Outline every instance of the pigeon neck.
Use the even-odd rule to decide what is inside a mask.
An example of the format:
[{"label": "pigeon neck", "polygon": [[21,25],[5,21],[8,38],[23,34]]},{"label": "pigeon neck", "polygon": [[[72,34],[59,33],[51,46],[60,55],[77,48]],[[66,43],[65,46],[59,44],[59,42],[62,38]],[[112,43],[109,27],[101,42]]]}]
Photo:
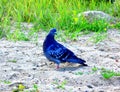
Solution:
[{"label": "pigeon neck", "polygon": [[48,35],[47,38],[50,42],[55,41],[54,36],[52,35]]}]

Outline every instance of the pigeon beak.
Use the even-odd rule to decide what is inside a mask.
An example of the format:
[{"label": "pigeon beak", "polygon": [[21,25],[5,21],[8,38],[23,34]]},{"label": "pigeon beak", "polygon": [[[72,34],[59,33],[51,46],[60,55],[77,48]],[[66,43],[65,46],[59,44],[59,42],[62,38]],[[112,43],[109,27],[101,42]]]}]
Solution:
[{"label": "pigeon beak", "polygon": [[55,32],[55,35],[57,35],[57,32]]}]

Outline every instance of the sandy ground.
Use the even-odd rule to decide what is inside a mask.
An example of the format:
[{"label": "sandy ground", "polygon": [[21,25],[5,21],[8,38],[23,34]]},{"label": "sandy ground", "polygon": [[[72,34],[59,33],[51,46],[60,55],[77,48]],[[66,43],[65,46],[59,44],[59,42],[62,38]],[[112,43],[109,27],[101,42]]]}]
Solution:
[{"label": "sandy ground", "polygon": [[[93,35],[93,33],[79,37],[77,41],[72,41],[68,40],[65,42],[60,42],[64,45],[73,51],[77,56],[82,58],[86,60],[86,61],[89,66],[87,67],[80,66],[77,64],[61,64],[60,66],[61,68],[57,70],[55,64],[53,64],[47,60],[43,54],[42,48],[42,44],[45,37],[46,33],[39,33],[39,37],[38,44],[37,44],[33,42],[26,42],[22,41],[14,42],[3,39],[0,40],[0,92],[12,92],[12,90],[17,88],[17,87],[21,82],[25,87],[24,92],[33,92],[34,88],[33,86],[35,83],[38,87],[39,92],[120,92],[120,77],[113,77],[109,79],[104,79],[101,75],[99,71],[94,73],[91,73],[94,66],[99,67],[99,68],[104,67],[108,69],[111,69],[115,71],[120,71],[120,31],[118,30],[109,30],[107,34],[107,38],[103,41],[97,44],[93,43],[89,40]],[[84,73],[81,75],[77,75],[75,74],[79,72],[80,72]],[[61,86],[63,82],[67,82],[63,86],[63,88],[58,86]],[[14,64],[13,61],[17,61]],[[115,61],[117,60],[118,62]]]}]

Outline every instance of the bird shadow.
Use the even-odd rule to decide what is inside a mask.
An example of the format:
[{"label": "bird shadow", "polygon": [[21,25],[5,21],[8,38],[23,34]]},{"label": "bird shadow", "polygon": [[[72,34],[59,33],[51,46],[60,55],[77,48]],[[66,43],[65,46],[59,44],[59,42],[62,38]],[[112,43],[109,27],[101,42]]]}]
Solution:
[{"label": "bird shadow", "polygon": [[75,71],[75,70],[87,67],[89,66],[84,66],[81,65],[72,67],[71,66],[65,67],[63,69],[63,67],[56,70],[61,72],[68,71]]}]

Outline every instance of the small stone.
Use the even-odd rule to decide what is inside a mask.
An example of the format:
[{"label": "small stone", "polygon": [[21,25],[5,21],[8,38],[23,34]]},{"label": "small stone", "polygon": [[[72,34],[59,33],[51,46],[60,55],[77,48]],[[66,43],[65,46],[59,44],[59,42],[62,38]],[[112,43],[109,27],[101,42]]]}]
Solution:
[{"label": "small stone", "polygon": [[16,75],[19,75],[15,73],[11,75],[9,79],[15,79],[19,76]]},{"label": "small stone", "polygon": [[88,88],[93,88],[91,85],[87,85]]},{"label": "small stone", "polygon": [[104,49],[99,49],[100,51],[104,51]]},{"label": "small stone", "polygon": [[41,66],[37,64],[36,67],[40,67]]},{"label": "small stone", "polygon": [[34,70],[36,70],[36,68],[31,68]]},{"label": "small stone", "polygon": [[101,92],[105,92],[103,91],[98,91]]}]

